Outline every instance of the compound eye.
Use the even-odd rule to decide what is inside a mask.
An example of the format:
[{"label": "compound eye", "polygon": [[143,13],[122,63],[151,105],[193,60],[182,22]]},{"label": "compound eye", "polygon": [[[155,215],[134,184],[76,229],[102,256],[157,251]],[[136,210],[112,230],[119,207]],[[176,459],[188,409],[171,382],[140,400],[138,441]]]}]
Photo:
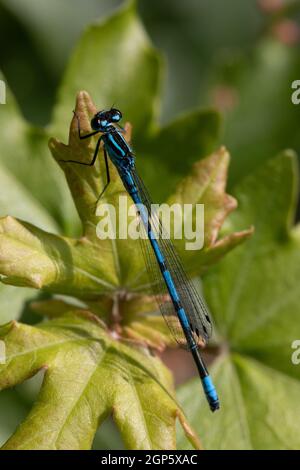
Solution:
[{"label": "compound eye", "polygon": [[121,120],[122,118],[122,113],[117,109],[113,108],[112,110],[111,108],[111,119],[113,122],[117,122]]},{"label": "compound eye", "polygon": [[99,117],[95,116],[96,117],[92,118],[91,122],[91,126],[93,130],[98,130],[101,126],[101,119],[100,121]]}]

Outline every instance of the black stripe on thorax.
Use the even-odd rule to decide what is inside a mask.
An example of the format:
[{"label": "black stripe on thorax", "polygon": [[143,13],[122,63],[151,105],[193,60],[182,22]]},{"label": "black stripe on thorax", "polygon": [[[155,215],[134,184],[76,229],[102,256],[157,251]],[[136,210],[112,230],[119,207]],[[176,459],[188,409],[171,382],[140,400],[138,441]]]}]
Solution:
[{"label": "black stripe on thorax", "polygon": [[118,132],[111,132],[110,135],[111,136],[109,142],[111,146],[113,146],[115,151],[118,152],[120,151],[118,147],[120,147],[124,153],[124,155],[128,155],[126,154],[130,153],[130,149],[126,142]]}]

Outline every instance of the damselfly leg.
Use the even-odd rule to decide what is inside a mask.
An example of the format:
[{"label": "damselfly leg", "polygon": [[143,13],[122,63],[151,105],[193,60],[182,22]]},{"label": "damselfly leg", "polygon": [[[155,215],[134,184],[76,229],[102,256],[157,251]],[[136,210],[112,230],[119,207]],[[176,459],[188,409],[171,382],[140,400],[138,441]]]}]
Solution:
[{"label": "damselfly leg", "polygon": [[95,135],[101,131],[97,130],[96,130],[85,135],[81,135],[80,119],[76,112],[74,110],[73,113],[77,121],[77,126],[79,139],[81,140],[89,138]]},{"label": "damselfly leg", "polygon": [[[65,163],[73,163],[86,166],[92,166],[94,165],[99,152],[101,142],[103,137],[101,135],[97,141],[97,142],[93,156],[91,162],[82,162],[75,160],[59,160]],[[104,158],[106,170],[106,176],[107,180],[105,185],[103,189],[97,199],[95,206],[95,211],[99,201],[103,195],[110,183],[110,177],[107,152],[104,146],[103,148]],[[91,137],[100,132],[97,130],[83,136],[81,135],[80,120],[78,115],[73,111],[75,117],[76,117],[78,125],[78,135],[81,140]]]}]

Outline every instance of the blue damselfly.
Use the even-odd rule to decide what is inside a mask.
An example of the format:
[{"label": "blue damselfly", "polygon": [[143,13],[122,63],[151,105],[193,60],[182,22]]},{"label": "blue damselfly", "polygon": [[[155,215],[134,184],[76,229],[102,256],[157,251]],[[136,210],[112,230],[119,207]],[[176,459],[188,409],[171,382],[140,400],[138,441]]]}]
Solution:
[{"label": "blue damselfly", "polygon": [[169,237],[161,236],[164,229],[157,214],[151,210],[152,203],[148,193],[136,170],[135,157],[131,148],[123,136],[124,131],[118,124],[122,117],[121,111],[112,107],[110,110],[104,110],[95,114],[91,121],[92,132],[85,135],[81,134],[79,117],[75,114],[78,122],[78,134],[80,139],[86,139],[101,133],[96,145],[93,157],[89,163],[72,160],[65,160],[68,162],[91,166],[95,163],[102,141],[107,181],[98,199],[99,200],[110,183],[108,156],[116,168],[126,190],[135,204],[147,236],[147,243],[143,243],[143,251],[153,291],[161,311],[170,329],[178,343],[187,347],[192,354],[200,376],[205,394],[212,411],[219,409],[219,400],[214,386],[200,353],[200,348],[206,344],[212,333],[212,327],[210,317],[203,299],[193,283],[184,270],[178,255]]}]

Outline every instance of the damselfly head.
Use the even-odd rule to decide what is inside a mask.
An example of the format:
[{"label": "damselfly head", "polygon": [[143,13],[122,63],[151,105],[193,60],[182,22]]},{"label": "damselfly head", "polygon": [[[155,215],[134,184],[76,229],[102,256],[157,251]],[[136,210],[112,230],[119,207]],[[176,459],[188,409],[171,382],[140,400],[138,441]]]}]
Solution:
[{"label": "damselfly head", "polygon": [[122,114],[119,110],[115,108],[111,108],[111,109],[106,111],[104,110],[97,112],[91,121],[91,126],[93,130],[98,130],[104,132],[108,130],[108,126],[112,124],[113,123],[118,122],[122,118]]},{"label": "damselfly head", "polygon": [[110,114],[109,116],[109,111],[102,110],[95,114],[91,121],[91,126],[93,130],[101,131],[102,132],[106,132],[108,129],[108,127],[111,123]]}]

